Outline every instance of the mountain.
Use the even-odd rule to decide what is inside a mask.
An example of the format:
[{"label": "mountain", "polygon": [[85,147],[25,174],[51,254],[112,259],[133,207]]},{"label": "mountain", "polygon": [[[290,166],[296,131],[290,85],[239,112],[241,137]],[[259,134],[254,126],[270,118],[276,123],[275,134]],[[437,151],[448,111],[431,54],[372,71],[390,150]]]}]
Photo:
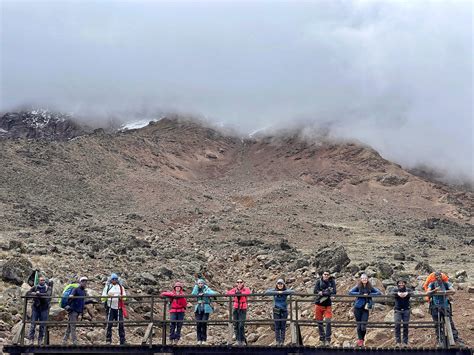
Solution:
[{"label": "mountain", "polygon": [[[323,136],[310,139],[297,132],[253,136],[244,138],[212,128],[200,122],[177,118],[163,118],[142,128],[108,133],[101,130],[90,132],[78,129],[74,139],[36,134],[17,139],[0,139],[0,209],[3,217],[0,229],[3,269],[10,258],[25,257],[61,285],[79,275],[87,275],[91,280],[91,287],[100,291],[105,277],[111,272],[119,272],[132,293],[157,293],[179,278],[190,287],[197,275],[204,275],[213,287],[222,291],[232,286],[235,277],[244,277],[253,290],[265,290],[279,277],[285,277],[296,290],[312,292],[315,276],[321,265],[335,271],[340,292],[345,292],[354,282],[354,275],[364,269],[382,289],[386,289],[399,277],[408,278],[414,287],[419,287],[420,277],[432,267],[449,273],[460,290],[456,296],[456,307],[466,307],[454,315],[462,336],[472,343],[467,320],[474,315],[467,292],[474,269],[472,258],[474,235],[472,212],[473,194],[448,185],[436,183],[414,175],[380,156],[374,149],[355,142],[333,141]],[[11,280],[5,279],[0,285],[4,312],[14,312],[19,307],[6,292],[12,287]],[[432,329],[418,331],[416,337],[421,344],[430,345]],[[346,319],[350,309],[342,305],[334,313],[342,319]],[[350,330],[340,330],[334,340],[342,345]],[[270,330],[257,336],[263,344],[272,338]],[[342,263],[321,262],[336,255]],[[373,317],[383,319],[389,310],[385,308]],[[304,336],[312,343],[311,332],[306,329]],[[215,340],[220,332],[210,331]],[[101,309],[95,309],[95,314],[100,317]],[[2,337],[9,338],[9,328]],[[384,344],[393,341],[389,335]]]}]

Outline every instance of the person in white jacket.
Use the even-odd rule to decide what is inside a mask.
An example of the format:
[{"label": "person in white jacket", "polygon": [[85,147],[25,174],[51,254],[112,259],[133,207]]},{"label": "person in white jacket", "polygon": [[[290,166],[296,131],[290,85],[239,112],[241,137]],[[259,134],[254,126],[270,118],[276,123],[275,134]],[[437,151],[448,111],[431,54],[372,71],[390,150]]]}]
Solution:
[{"label": "person in white jacket", "polygon": [[125,337],[125,332],[123,323],[124,317],[124,301],[126,294],[124,287],[119,283],[119,279],[116,273],[112,273],[110,279],[110,283],[106,284],[102,293],[102,296],[107,296],[106,307],[107,320],[106,337],[106,343],[111,345],[112,339],[112,333],[113,321],[119,321],[118,328],[120,343],[122,345],[126,344]]}]

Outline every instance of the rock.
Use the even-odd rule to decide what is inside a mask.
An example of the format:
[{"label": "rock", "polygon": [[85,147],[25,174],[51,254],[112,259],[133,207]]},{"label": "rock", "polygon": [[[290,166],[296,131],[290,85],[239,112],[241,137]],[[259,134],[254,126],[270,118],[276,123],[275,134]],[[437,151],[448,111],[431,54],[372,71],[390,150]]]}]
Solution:
[{"label": "rock", "polygon": [[377,276],[378,278],[387,279],[391,277],[394,271],[393,270],[392,266],[386,262],[379,262],[376,264],[377,272]]},{"label": "rock", "polygon": [[140,272],[133,280],[134,282],[139,284],[142,285],[153,285],[157,283],[155,276],[148,272]]},{"label": "rock", "polygon": [[434,229],[437,224],[438,226],[440,219],[438,218],[429,218],[422,222],[422,226],[429,229]]},{"label": "rock", "polygon": [[376,329],[374,330],[369,330],[367,334],[365,339],[366,341],[366,345],[372,346],[376,346],[383,342],[384,341],[391,339],[392,337],[391,333],[387,331],[384,329]]},{"label": "rock", "polygon": [[390,310],[384,318],[384,321],[387,322],[394,322],[394,310],[392,310],[394,309]]},{"label": "rock", "polygon": [[332,273],[341,271],[349,264],[351,260],[349,258],[344,246],[340,245],[341,246],[334,247],[328,246],[318,250],[318,251],[314,257],[314,261],[313,265],[320,271],[327,270]]},{"label": "rock", "polygon": [[433,272],[434,272],[434,268],[427,263],[428,262],[421,261],[415,266],[415,270],[419,271],[420,272],[429,274]]},{"label": "rock", "polygon": [[260,336],[259,335],[255,333],[252,333],[247,336],[247,341],[250,343],[254,343],[258,340]]},{"label": "rock", "polygon": [[210,231],[217,232],[221,230],[221,229],[218,225],[214,224],[212,225],[211,225],[210,229],[212,230]]},{"label": "rock", "polygon": [[387,175],[379,176],[377,177],[377,181],[381,183],[382,185],[387,186],[394,186],[403,185],[408,181],[407,177],[400,176],[392,174],[385,174]]},{"label": "rock", "polygon": [[406,259],[405,254],[400,252],[397,252],[396,254],[395,252],[393,256],[394,260],[403,261]]},{"label": "rock", "polygon": [[422,308],[420,307],[415,308],[411,309],[411,314],[412,314],[414,318],[416,318],[420,319],[425,317],[425,314]]},{"label": "rock", "polygon": [[382,279],[382,284],[386,290],[389,286],[395,286],[396,284],[394,280],[390,279],[384,279],[383,281]]},{"label": "rock", "polygon": [[216,154],[208,152],[208,153],[205,154],[205,157],[208,159],[213,159],[213,160],[218,158]]},{"label": "rock", "polygon": [[11,282],[18,285],[22,285],[23,282],[26,281],[32,270],[32,263],[24,257],[20,256],[18,257],[14,257],[9,259],[6,263],[2,265],[2,278],[4,281]]},{"label": "rock", "polygon": [[461,271],[457,271],[455,274],[455,278],[467,278],[467,274],[466,270],[459,270]]},{"label": "rock", "polygon": [[470,285],[469,287],[468,285],[468,293],[474,293],[474,285]]},{"label": "rock", "polygon": [[67,317],[67,312],[56,303],[57,304],[52,304],[50,308],[49,319],[51,320],[58,321],[62,321],[66,319]]},{"label": "rock", "polygon": [[289,241],[285,239],[281,239],[279,246],[281,250],[291,250],[292,248],[288,242]]},{"label": "rock", "polygon": [[372,278],[376,276],[377,274],[377,272],[372,269],[368,268],[362,273],[364,273],[370,278]]},{"label": "rock", "polygon": [[354,275],[358,272],[360,271],[360,267],[358,265],[354,264],[350,264],[346,267],[346,271],[347,270],[353,275]]},{"label": "rock", "polygon": [[10,240],[9,243],[8,249],[11,250],[12,250],[19,249],[17,250],[21,253],[25,253],[26,252],[26,248],[23,242],[18,240]]}]

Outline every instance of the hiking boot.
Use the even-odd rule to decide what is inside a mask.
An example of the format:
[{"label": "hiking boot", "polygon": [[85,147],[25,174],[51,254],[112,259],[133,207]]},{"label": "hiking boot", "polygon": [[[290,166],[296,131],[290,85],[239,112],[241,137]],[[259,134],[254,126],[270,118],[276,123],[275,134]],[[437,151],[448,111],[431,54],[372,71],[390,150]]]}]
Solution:
[{"label": "hiking boot", "polygon": [[197,345],[201,345],[204,343],[201,341],[197,341]]},{"label": "hiking boot", "polygon": [[404,348],[408,348],[409,346],[409,344],[407,343],[403,343],[402,346]]},{"label": "hiking boot", "polygon": [[107,339],[106,341],[106,345],[111,345],[112,341],[111,343],[111,340]]},{"label": "hiking boot", "polygon": [[326,347],[330,347],[331,345],[331,339],[326,339],[325,341],[325,345]]},{"label": "hiking boot", "polygon": [[395,346],[397,348],[401,348],[402,346],[401,342],[397,342]]},{"label": "hiking boot", "polygon": [[364,345],[364,340],[362,339],[358,339],[356,343],[356,346],[359,347],[363,347]]},{"label": "hiking boot", "polygon": [[61,345],[66,346],[68,344],[68,340],[67,339],[63,339]]},{"label": "hiking boot", "polygon": [[73,340],[72,343],[72,345],[77,346],[78,344],[77,340]]},{"label": "hiking boot", "polygon": [[125,341],[121,342],[120,341],[120,345],[122,346],[126,346],[129,344]]}]

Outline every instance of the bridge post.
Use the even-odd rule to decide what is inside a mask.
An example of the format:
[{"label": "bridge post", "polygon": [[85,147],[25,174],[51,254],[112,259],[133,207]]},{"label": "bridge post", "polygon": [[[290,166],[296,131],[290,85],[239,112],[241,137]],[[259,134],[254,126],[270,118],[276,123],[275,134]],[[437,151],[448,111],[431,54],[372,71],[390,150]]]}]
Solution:
[{"label": "bridge post", "polygon": [[167,331],[166,317],[167,309],[167,305],[166,298],[163,303],[163,312],[162,335],[162,345],[166,345]]},{"label": "bridge post", "polygon": [[20,343],[23,347],[24,344],[25,330],[26,325],[27,311],[28,299],[29,298],[25,297],[24,302],[23,312],[22,325],[20,335]]},{"label": "bridge post", "polygon": [[232,303],[232,298],[229,297],[227,301],[228,303],[228,335],[227,344],[230,345],[232,344],[233,330],[233,323],[232,316],[233,312]]},{"label": "bridge post", "polygon": [[155,303],[154,301],[154,297],[152,294],[151,299],[151,326],[149,342],[150,342],[150,347],[154,346],[153,345],[153,337],[154,319],[154,307]]}]

